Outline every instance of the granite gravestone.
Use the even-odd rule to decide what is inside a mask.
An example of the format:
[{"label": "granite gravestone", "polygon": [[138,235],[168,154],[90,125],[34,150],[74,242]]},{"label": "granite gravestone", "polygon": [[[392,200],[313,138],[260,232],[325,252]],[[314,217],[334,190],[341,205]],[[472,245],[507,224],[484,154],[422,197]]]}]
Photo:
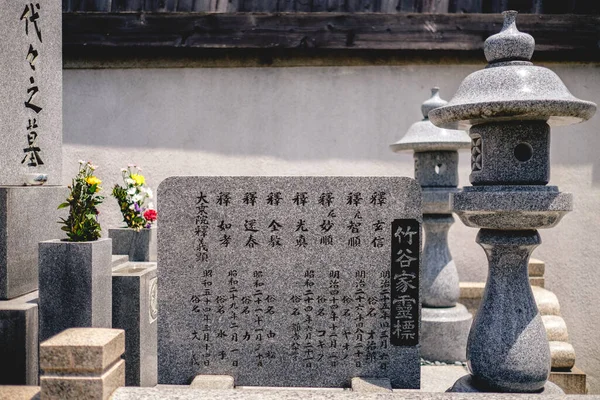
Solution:
[{"label": "granite gravestone", "polygon": [[11,71],[0,75],[0,86],[2,90],[0,97],[0,121],[2,121],[2,145],[0,149],[0,185],[23,185],[28,178],[27,174],[47,174],[49,185],[60,185],[62,180],[62,49],[61,4],[55,1],[39,0],[33,2],[21,0],[0,0],[0,48],[1,52],[0,67],[1,71]]},{"label": "granite gravestone", "polygon": [[158,190],[160,222],[158,237],[158,273],[161,284],[158,296],[158,379],[161,384],[189,384],[197,374],[221,374],[234,376],[236,385],[349,387],[351,377],[389,378],[394,388],[420,388],[419,345],[419,283],[421,215],[421,193],[418,184],[410,178],[335,177],[173,177],[162,182]]}]

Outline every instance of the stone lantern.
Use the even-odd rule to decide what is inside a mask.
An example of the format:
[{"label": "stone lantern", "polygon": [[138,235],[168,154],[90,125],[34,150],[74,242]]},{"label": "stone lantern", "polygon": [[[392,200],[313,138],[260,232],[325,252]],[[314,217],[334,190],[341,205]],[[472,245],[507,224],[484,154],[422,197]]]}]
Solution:
[{"label": "stone lantern", "polygon": [[464,305],[457,303],[460,294],[458,273],[448,246],[448,231],[454,221],[449,205],[449,195],[457,190],[458,180],[458,150],[470,148],[470,139],[464,131],[437,128],[428,120],[429,111],[448,103],[439,97],[439,88],[433,88],[431,98],[423,103],[421,107],[424,119],[413,124],[403,138],[389,147],[395,152],[414,151],[414,168],[415,178],[423,189],[423,223],[425,234],[425,243],[423,251],[423,266],[421,280],[422,302],[421,343],[421,356],[427,360],[447,362],[464,361],[466,357],[466,344],[472,317]]},{"label": "stone lantern", "polygon": [[575,98],[556,74],[545,68],[535,66],[529,61],[534,51],[534,38],[518,31],[515,24],[516,11],[507,11],[501,33],[489,37],[485,43],[485,55],[489,64],[485,69],[472,73],[461,84],[453,99],[446,105],[431,111],[428,117],[438,127],[450,127],[457,123],[468,131],[471,138],[471,186],[451,195],[452,209],[468,227],[480,228],[476,241],[483,247],[489,261],[489,273],[482,302],[470,332],[467,348],[467,360],[471,374],[458,380],[450,391],[552,392],[558,388],[547,381],[551,365],[550,352],[545,330],[528,281],[528,262],[531,252],[541,243],[537,229],[553,228],[566,213],[572,210],[572,195],[560,192],[556,186],[547,186],[550,174],[549,150],[550,146],[550,127],[581,122],[592,117],[596,109],[596,104]]}]

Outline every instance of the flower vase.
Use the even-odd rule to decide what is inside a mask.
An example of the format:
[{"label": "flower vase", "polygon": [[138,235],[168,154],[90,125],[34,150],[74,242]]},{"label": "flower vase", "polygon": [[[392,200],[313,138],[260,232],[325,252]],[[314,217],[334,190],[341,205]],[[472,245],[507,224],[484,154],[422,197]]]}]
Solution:
[{"label": "flower vase", "polygon": [[156,256],[157,230],[154,228],[144,228],[139,231],[129,228],[115,228],[109,229],[109,237],[113,240],[112,255],[128,255],[130,261],[143,262],[156,261]]},{"label": "flower vase", "polygon": [[63,240],[54,240],[39,242],[39,338],[41,342],[69,328],[76,327],[95,327],[112,328],[112,310],[111,239],[105,238],[94,241],[80,242],[71,242]]}]

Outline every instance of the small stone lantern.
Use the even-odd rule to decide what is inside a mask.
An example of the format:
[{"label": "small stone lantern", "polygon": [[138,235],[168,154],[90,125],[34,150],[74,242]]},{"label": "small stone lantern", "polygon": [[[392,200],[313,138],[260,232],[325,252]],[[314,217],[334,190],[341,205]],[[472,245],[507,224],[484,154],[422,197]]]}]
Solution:
[{"label": "small stone lantern", "polygon": [[423,224],[425,232],[425,243],[423,251],[423,267],[421,281],[422,298],[421,345],[421,358],[433,361],[452,362],[465,360],[467,339],[472,317],[464,305],[457,303],[460,294],[458,273],[448,246],[448,231],[454,221],[449,205],[449,195],[457,190],[458,180],[458,149],[469,149],[471,141],[464,131],[437,128],[428,120],[429,111],[448,103],[439,97],[439,88],[432,88],[432,97],[420,106],[424,119],[413,124],[402,139],[389,147],[395,152],[414,151],[414,163],[415,178],[423,188]]},{"label": "small stone lantern", "polygon": [[467,347],[467,360],[471,374],[459,379],[450,391],[459,392],[560,392],[559,388],[547,381],[551,365],[550,352],[545,330],[528,281],[528,261],[531,253],[541,242],[537,230],[554,227],[566,213],[572,210],[572,195],[560,192],[556,186],[547,186],[550,174],[549,150],[550,144],[550,127],[581,122],[592,117],[596,109],[596,104],[575,98],[556,74],[545,68],[535,66],[529,61],[535,48],[534,38],[518,31],[515,24],[516,11],[507,11],[501,33],[489,37],[485,43],[485,55],[489,64],[485,69],[472,73],[461,84],[453,99],[446,105],[431,111],[428,117],[439,127],[459,126],[470,129],[471,145],[471,186],[451,195],[452,209],[468,227],[480,228],[476,241],[483,247],[489,261],[489,273],[481,305],[472,326]]}]

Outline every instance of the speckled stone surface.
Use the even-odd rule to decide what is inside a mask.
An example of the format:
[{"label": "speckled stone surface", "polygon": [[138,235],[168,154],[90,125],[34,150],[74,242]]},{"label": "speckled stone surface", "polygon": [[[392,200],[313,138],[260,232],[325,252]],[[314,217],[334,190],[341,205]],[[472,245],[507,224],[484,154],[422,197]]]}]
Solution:
[{"label": "speckled stone surface", "polygon": [[[391,345],[389,337],[394,332],[389,310],[391,277],[406,296],[403,315],[416,317],[421,303],[411,293],[418,293],[416,263],[417,251],[391,256],[392,240],[408,242],[400,232],[392,232],[392,221],[403,218],[421,222],[421,191],[415,180],[405,178],[355,177],[171,177],[162,182],[158,190],[160,222],[158,238],[159,312],[158,330],[159,384],[189,384],[197,374],[222,374],[234,376],[236,385],[349,387],[351,378],[359,376],[390,378],[393,387],[419,388],[419,347],[402,339],[406,346]],[[390,275],[391,262],[402,257],[407,268]],[[407,340],[417,332],[419,321],[413,320],[406,324]],[[419,238],[411,234],[416,250]],[[229,204],[225,204],[224,193],[229,193]]]},{"label": "speckled stone surface", "polygon": [[470,369],[473,375],[494,391],[509,392],[533,392],[542,390],[550,372],[550,354],[545,330],[528,281],[528,259],[531,253],[540,243],[539,234],[535,230],[512,231],[501,231],[481,229],[476,240],[483,248],[489,261],[489,273],[481,305],[474,320],[467,346],[467,356]]},{"label": "speckled stone surface", "polygon": [[578,99],[572,95],[555,73],[548,69],[534,66],[528,61],[533,54],[534,41],[531,36],[519,32],[515,24],[516,12],[506,11],[503,31],[487,39],[484,47],[486,56],[490,63],[487,68],[472,73],[463,80],[456,93],[447,105],[432,110],[429,114],[430,121],[438,127],[455,127],[457,123],[461,129],[466,129],[473,125],[493,122],[534,120],[547,122],[551,126],[572,124],[584,121],[592,117],[596,110],[596,104]]},{"label": "speckled stone surface", "polygon": [[116,269],[120,268],[123,264],[129,261],[129,256],[127,255],[112,255],[112,261],[111,266],[113,270]]},{"label": "speckled stone surface", "polygon": [[[48,185],[62,185],[62,15],[61,4],[55,1],[43,0],[32,2],[34,9],[28,8],[27,18],[22,17],[28,2],[17,2],[10,0],[1,0],[0,5],[0,52],[2,56],[0,60],[0,70],[7,72],[0,79],[1,94],[0,99],[0,121],[2,121],[2,146],[0,146],[0,185],[23,185],[27,179],[26,174],[48,174]],[[33,11],[39,16],[35,24],[28,20]],[[40,159],[36,161],[35,154],[29,151],[30,147],[39,148],[38,155]],[[32,153],[35,166],[28,166]],[[44,223],[37,222],[35,226],[42,227]],[[36,26],[41,31],[38,37]],[[52,204],[55,208],[60,203]]]},{"label": "speckled stone surface", "polygon": [[472,171],[469,177],[472,185],[544,185],[548,183],[550,176],[550,165],[549,161],[550,145],[550,128],[545,122],[535,121],[528,122],[490,123],[473,126],[469,133],[473,143],[471,161]]},{"label": "speckled stone surface", "polygon": [[458,151],[425,151],[414,153],[414,168],[415,178],[423,188],[434,187],[456,187],[458,184]]},{"label": "speckled stone surface", "polygon": [[458,191],[458,189],[450,187],[442,188],[436,188],[428,187],[423,189],[423,214],[451,214],[450,203],[450,194]]},{"label": "speckled stone surface", "polygon": [[466,360],[466,351],[467,341],[473,317],[469,312],[464,305],[457,303],[454,307],[436,308],[422,307],[421,335],[421,357],[426,360],[450,363]]},{"label": "speckled stone surface", "polygon": [[108,234],[112,241],[112,255],[121,255],[125,254],[129,256],[129,261],[142,262],[156,261],[156,256],[157,232],[156,228],[143,229],[138,232],[129,228],[110,228]]},{"label": "speckled stone surface", "polygon": [[156,263],[129,262],[112,271],[112,327],[125,330],[125,340],[126,386],[155,386],[157,382],[157,320],[158,316],[157,303],[157,280]]},{"label": "speckled stone surface", "polygon": [[[460,378],[453,386],[449,391],[457,393],[491,393],[498,392],[493,388],[489,387],[473,379],[472,375],[467,375]],[[543,395],[545,399],[549,396],[554,397],[554,396],[565,397],[564,392],[560,387],[553,383],[548,381],[543,387],[534,393],[534,395]]]},{"label": "speckled stone surface", "polygon": [[389,379],[374,378],[362,377],[354,377],[351,381],[351,387],[352,391],[356,392],[367,393],[383,393],[392,392],[391,384]]},{"label": "speckled stone surface", "polygon": [[448,247],[447,237],[450,226],[454,223],[454,219],[451,214],[444,215],[442,214],[425,214],[423,217],[423,223],[425,234],[425,242],[423,250],[423,260],[425,267],[422,273],[421,283],[422,287],[422,296],[423,306],[428,307],[453,307],[458,300],[460,293],[458,273]]},{"label": "speckled stone surface", "polygon": [[477,228],[500,229],[541,229],[555,227],[565,214],[572,210],[572,194],[560,192],[556,186],[541,186],[529,185],[527,186],[476,186],[464,187],[461,191],[451,194],[451,207],[465,225]]},{"label": "speckled stone surface", "polygon": [[551,315],[542,315],[542,321],[547,333],[547,337],[549,341],[568,342],[569,338],[566,323],[561,316]]},{"label": "speckled stone surface", "polygon": [[87,373],[100,374],[121,357],[125,349],[125,335],[123,330],[117,329],[89,328],[70,328],[40,344],[40,368],[47,374],[53,373],[74,374],[83,374]]},{"label": "speckled stone surface", "polygon": [[[172,388],[131,388],[119,388],[113,395],[113,400],[148,400],[152,399],[175,400],[194,400],[198,399],[213,400],[339,400],[453,400],[530,400],[540,399],[538,394],[504,394],[490,393],[484,394],[468,393],[425,393],[414,391],[395,391],[391,393],[359,393],[348,391],[326,390],[247,390],[219,391]],[[593,398],[589,396],[557,394],[543,396],[548,400],[584,400]]]},{"label": "speckled stone surface", "polygon": [[41,400],[78,400],[82,399],[99,400],[104,400],[109,398],[117,388],[124,386],[125,380],[125,360],[120,360],[115,363],[105,372],[98,376],[90,375],[77,376],[55,375],[48,375],[46,374],[41,376]]},{"label": "speckled stone surface", "polygon": [[394,152],[407,151],[421,152],[426,151],[455,151],[459,149],[465,149],[469,147],[470,141],[467,135],[464,131],[452,129],[441,129],[433,125],[429,120],[428,114],[432,110],[448,103],[439,97],[439,88],[432,88],[432,97],[422,104],[421,109],[424,119],[413,124],[402,138],[397,142],[391,145],[390,148]]},{"label": "speckled stone surface", "polygon": [[190,385],[190,389],[202,389],[221,390],[234,389],[234,377],[227,375],[197,375],[194,379]]},{"label": "speckled stone surface", "polygon": [[575,364],[576,355],[573,346],[569,343],[562,341],[550,341],[549,343],[552,361],[552,365],[551,365],[553,369],[568,369],[572,368]]},{"label": "speckled stone surface", "polygon": [[543,288],[533,286],[532,291],[537,305],[541,315],[560,315],[560,305],[558,299],[556,295],[550,291]]},{"label": "speckled stone surface", "polygon": [[69,242],[58,240],[39,242],[39,296],[40,342],[68,328],[77,327],[101,327],[110,328],[112,323],[111,310],[112,310],[111,239],[100,239],[93,242]]},{"label": "speckled stone surface", "polygon": [[535,39],[530,35],[519,31],[516,26],[516,21],[517,11],[506,11],[502,13],[505,17],[503,26],[500,32],[487,38],[484,44],[484,53],[486,58],[489,63],[500,62],[508,60],[530,60],[535,48]]},{"label": "speckled stone surface", "polygon": [[[36,292],[7,301],[0,301],[0,360],[10,360],[10,362],[0,362],[0,385],[37,385],[39,368],[38,363],[38,318],[37,293]],[[0,399],[3,397],[0,390]]]},{"label": "speckled stone surface", "polygon": [[545,262],[541,260],[533,258],[530,258],[528,266],[528,273],[530,277],[542,277],[544,276],[545,268]]},{"label": "speckled stone surface", "polygon": [[36,400],[40,399],[39,395],[40,390],[40,386],[8,386],[0,385],[0,399],[13,400]]},{"label": "speckled stone surface", "polygon": [[68,192],[67,187],[53,186],[42,187],[0,187],[0,300],[11,299],[36,290],[38,286],[38,242],[65,236],[56,221],[61,217],[66,216],[65,210],[57,210],[57,205],[64,201]]}]

